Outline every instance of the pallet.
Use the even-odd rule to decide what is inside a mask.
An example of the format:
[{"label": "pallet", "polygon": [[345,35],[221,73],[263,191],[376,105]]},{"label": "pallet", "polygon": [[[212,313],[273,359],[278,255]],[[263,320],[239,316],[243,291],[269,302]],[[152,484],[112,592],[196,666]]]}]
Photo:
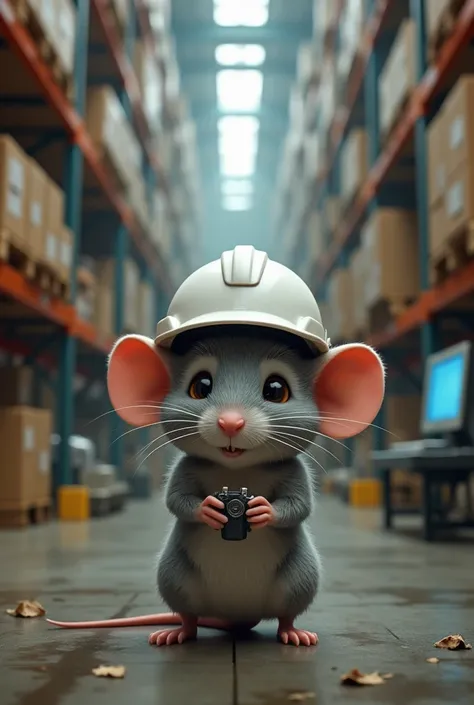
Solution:
[{"label": "pallet", "polygon": [[470,221],[464,225],[462,229],[452,235],[443,247],[441,251],[431,256],[431,266],[430,277],[432,285],[440,284],[474,257],[474,221]]},{"label": "pallet", "polygon": [[428,62],[433,64],[436,60],[442,47],[454,30],[458,16],[465,3],[465,0],[451,0],[441,16],[437,27],[432,35],[429,39],[428,52]]},{"label": "pallet", "polygon": [[64,282],[52,268],[47,264],[42,262],[36,264],[36,269],[35,282],[38,286],[41,289],[50,296],[56,298],[66,301],[69,299],[70,288],[68,283]]},{"label": "pallet", "polygon": [[61,61],[56,49],[51,41],[44,31],[42,24],[35,11],[27,0],[14,0],[14,4],[16,15],[21,24],[27,28],[37,45],[38,51],[42,59],[47,63],[51,70],[54,79],[64,93],[68,100],[72,100],[74,96],[74,82],[73,77],[65,72],[62,66]]},{"label": "pallet", "polygon": [[26,507],[21,507],[14,509],[0,509],[0,529],[19,528],[23,528],[33,524],[42,524],[47,523],[51,518],[52,514],[51,501],[48,499],[33,504]]},{"label": "pallet", "polygon": [[17,236],[13,235],[10,230],[5,228],[0,231],[0,261],[10,265],[19,271],[29,280],[33,280],[36,273],[36,266],[30,255],[28,248],[25,244],[18,243]]},{"label": "pallet", "polygon": [[371,306],[368,311],[369,329],[371,333],[383,331],[410,307],[415,302],[415,297],[393,297],[389,299],[385,298],[381,299]]}]

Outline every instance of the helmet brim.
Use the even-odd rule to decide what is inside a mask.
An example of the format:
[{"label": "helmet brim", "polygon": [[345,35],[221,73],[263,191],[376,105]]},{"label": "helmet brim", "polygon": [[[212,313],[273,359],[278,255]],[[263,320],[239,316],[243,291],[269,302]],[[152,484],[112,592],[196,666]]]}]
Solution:
[{"label": "helmet brim", "polygon": [[201,328],[225,325],[244,325],[269,328],[286,332],[306,341],[312,348],[321,353],[326,353],[330,349],[325,339],[310,332],[289,324],[286,320],[277,316],[266,314],[261,312],[244,310],[234,310],[225,312],[220,311],[214,315],[208,314],[191,319],[184,324],[160,333],[156,337],[154,341],[157,346],[169,348],[178,334]]}]

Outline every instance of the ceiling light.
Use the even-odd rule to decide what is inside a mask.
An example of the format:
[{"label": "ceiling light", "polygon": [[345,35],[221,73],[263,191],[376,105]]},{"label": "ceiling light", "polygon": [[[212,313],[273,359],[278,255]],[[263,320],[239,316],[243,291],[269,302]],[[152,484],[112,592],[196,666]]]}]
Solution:
[{"label": "ceiling light", "polygon": [[222,206],[224,210],[233,211],[245,211],[250,209],[252,205],[251,197],[246,196],[231,196],[223,198],[222,202]]},{"label": "ceiling light", "polygon": [[260,122],[257,117],[250,115],[230,115],[219,118],[217,125],[219,133],[253,135],[259,132]]},{"label": "ceiling light", "polygon": [[253,191],[253,184],[251,180],[245,179],[227,179],[222,182],[221,187],[221,193],[225,196],[248,196],[252,195]]},{"label": "ceiling light", "polygon": [[263,64],[266,56],[266,52],[263,46],[256,44],[223,44],[216,47],[215,54],[216,62],[221,65],[228,66],[235,66],[239,65],[248,66],[259,66]]},{"label": "ceiling light", "polygon": [[253,112],[259,110],[261,101],[263,85],[263,75],[261,71],[255,70],[241,70],[228,69],[217,72],[216,83],[218,106],[222,111],[237,112]]},{"label": "ceiling light", "polygon": [[256,152],[236,151],[238,150],[230,152],[221,152],[220,157],[220,171],[222,176],[236,178],[249,178],[255,173]]},{"label": "ceiling light", "polygon": [[269,0],[214,0],[214,19],[215,23],[221,26],[238,26],[259,27],[267,24],[269,17]]}]

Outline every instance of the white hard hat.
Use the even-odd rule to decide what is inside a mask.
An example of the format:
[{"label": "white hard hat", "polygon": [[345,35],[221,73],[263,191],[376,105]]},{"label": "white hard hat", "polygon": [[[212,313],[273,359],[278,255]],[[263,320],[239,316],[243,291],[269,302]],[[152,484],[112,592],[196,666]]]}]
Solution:
[{"label": "white hard hat", "polygon": [[188,277],[178,289],[170,304],[167,316],[157,324],[155,344],[168,347],[177,335],[187,331],[210,326],[236,324],[262,326],[291,333],[307,341],[310,346],[321,352],[327,352],[330,345],[317,303],[309,288],[299,276],[285,266],[269,259],[267,254],[250,246],[237,246],[234,250],[224,252],[220,258],[200,268]]}]

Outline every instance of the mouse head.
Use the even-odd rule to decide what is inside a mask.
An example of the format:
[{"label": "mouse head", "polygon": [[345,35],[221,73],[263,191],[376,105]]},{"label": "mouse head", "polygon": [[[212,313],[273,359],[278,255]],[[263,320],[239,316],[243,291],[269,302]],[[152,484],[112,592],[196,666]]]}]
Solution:
[{"label": "mouse head", "polygon": [[295,336],[266,329],[232,326],[199,330],[199,337],[188,334],[178,335],[170,351],[158,348],[152,340],[138,336],[126,336],[118,341],[109,357],[108,388],[113,407],[125,421],[136,426],[160,424],[164,433],[163,442],[171,442],[188,454],[235,468],[282,460],[310,449],[317,433],[341,440],[356,435],[372,423],[383,401],[384,389],[384,368],[375,350],[362,344],[342,345],[316,357],[306,344]]}]

